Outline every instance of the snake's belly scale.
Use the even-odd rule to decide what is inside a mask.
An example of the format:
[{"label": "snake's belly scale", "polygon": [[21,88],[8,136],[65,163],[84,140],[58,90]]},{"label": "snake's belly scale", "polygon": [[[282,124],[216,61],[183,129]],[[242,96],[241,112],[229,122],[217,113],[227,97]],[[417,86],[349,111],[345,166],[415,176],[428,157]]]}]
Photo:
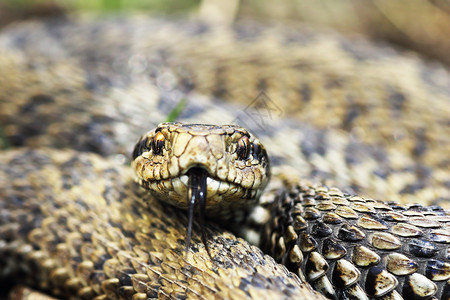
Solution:
[{"label": "snake's belly scale", "polygon": [[[190,23],[183,24],[137,18],[116,20],[61,22],[54,31],[41,22],[12,27],[0,36],[1,60],[0,88],[2,92],[0,120],[10,144],[26,148],[4,151],[0,157],[0,275],[5,285],[21,282],[63,298],[132,299],[163,298],[302,298],[321,297],[307,282],[330,298],[426,299],[434,297],[449,299],[449,212],[434,206],[394,204],[388,200],[414,200],[447,205],[449,192],[445,152],[449,144],[447,123],[450,77],[447,71],[427,65],[418,59],[391,52],[376,57],[358,41],[352,49],[345,38],[286,29],[245,26],[227,30]],[[201,227],[194,221],[192,242],[186,255],[186,214],[163,204],[138,188],[129,167],[124,165],[138,136],[156,125],[179,99],[187,98],[187,109],[179,118],[190,123],[225,123],[252,116],[260,107],[239,107],[243,115],[236,112],[236,106],[206,101],[204,95],[242,101],[256,97],[258,89],[264,89],[286,113],[286,120],[274,118],[262,127],[252,128],[266,145],[278,180],[286,180],[282,189],[276,181],[263,195],[266,211],[273,211],[276,217],[262,230],[267,252],[286,265],[292,273],[256,248],[211,224],[206,224],[208,255],[199,235]],[[317,101],[320,97],[341,99],[343,105]],[[291,178],[282,167],[287,165],[299,172]],[[408,80],[418,83],[422,89],[411,88]],[[95,152],[103,155],[120,154],[107,158],[85,152]],[[323,46],[335,57],[319,51]],[[386,203],[370,199],[382,196]],[[300,117],[301,123],[291,120],[292,116]],[[98,40],[94,47],[87,41]],[[351,73],[367,74],[358,78]],[[307,183],[305,176],[317,183]],[[352,196],[356,191],[365,197]],[[330,187],[336,184],[344,191]]]}]

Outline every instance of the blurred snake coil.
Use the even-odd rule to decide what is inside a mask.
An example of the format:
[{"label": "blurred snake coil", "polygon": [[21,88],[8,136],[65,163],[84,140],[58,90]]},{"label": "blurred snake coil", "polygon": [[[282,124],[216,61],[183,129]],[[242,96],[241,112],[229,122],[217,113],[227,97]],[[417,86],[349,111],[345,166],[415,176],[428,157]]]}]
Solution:
[{"label": "blurred snake coil", "polygon": [[[4,292],[16,285],[25,285],[56,297],[71,299],[321,299],[450,299],[450,204],[450,72],[445,66],[361,37],[347,37],[331,32],[314,30],[304,26],[262,25],[244,21],[230,27],[178,20],[151,19],[140,16],[96,19],[70,16],[63,19],[23,22],[7,26],[0,34],[0,123],[7,148],[0,153],[0,286]],[[130,166],[132,150],[141,135],[160,124],[181,100],[187,104],[177,119],[183,123],[238,124],[253,132],[266,148],[272,165],[272,179],[254,210],[241,212],[246,217],[239,233],[260,244],[260,249],[213,223],[215,217],[205,223],[210,258],[201,239],[201,226],[194,221],[190,250],[186,253],[186,212],[160,202],[137,186]]]}]

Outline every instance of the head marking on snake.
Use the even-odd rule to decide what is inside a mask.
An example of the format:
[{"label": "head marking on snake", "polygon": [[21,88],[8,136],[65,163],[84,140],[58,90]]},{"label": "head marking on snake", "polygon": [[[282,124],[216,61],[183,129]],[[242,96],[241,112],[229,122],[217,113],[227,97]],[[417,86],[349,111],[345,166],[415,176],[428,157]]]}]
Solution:
[{"label": "head marking on snake", "polygon": [[[187,190],[187,182],[190,170],[197,168],[204,169],[207,173],[207,193],[206,210],[211,211],[217,208],[245,206],[259,195],[269,180],[270,171],[267,153],[264,147],[255,136],[242,127],[231,125],[218,126],[214,125],[171,123],[160,123],[158,127],[150,131],[140,138],[133,152],[133,167],[136,173],[138,182],[151,192],[153,196],[182,208],[187,208],[188,204],[186,200]],[[248,201],[242,201],[243,197]]]},{"label": "head marking on snake", "polygon": [[187,246],[189,245],[194,208],[198,206],[202,223],[206,213],[210,216],[232,214],[233,210],[254,204],[260,196],[270,177],[270,169],[268,156],[264,147],[256,137],[242,127],[234,125],[224,125],[220,126],[201,124],[161,123],[154,129],[142,136],[134,148],[132,165],[136,175],[136,181],[158,199],[184,209],[188,209],[189,215]]}]

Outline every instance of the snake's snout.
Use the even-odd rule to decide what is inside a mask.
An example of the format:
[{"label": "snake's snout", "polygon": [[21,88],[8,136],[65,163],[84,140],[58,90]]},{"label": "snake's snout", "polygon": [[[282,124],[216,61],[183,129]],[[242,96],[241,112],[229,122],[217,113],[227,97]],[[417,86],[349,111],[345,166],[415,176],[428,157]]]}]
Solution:
[{"label": "snake's snout", "polygon": [[[211,177],[226,181],[230,159],[226,152],[223,137],[219,135],[199,136],[195,136],[180,134],[174,140],[172,144],[171,153],[168,154],[171,158],[168,162],[168,168],[173,170],[178,169],[179,175],[184,175],[194,168],[204,169],[208,174]],[[175,173],[173,177],[176,177]]]}]

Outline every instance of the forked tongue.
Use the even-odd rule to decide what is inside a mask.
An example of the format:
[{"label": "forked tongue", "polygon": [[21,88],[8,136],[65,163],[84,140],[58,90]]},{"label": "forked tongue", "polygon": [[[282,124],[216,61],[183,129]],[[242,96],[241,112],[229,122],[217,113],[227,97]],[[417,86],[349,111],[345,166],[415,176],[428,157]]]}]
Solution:
[{"label": "forked tongue", "polygon": [[202,235],[202,241],[210,258],[211,257],[206,241],[205,215],[207,195],[207,179],[208,175],[207,171],[201,168],[193,168],[187,172],[188,178],[188,191],[187,195],[188,207],[188,225],[186,245],[186,254],[189,249],[192,234],[192,230],[194,215],[195,206],[199,205],[199,222],[201,227]]}]

